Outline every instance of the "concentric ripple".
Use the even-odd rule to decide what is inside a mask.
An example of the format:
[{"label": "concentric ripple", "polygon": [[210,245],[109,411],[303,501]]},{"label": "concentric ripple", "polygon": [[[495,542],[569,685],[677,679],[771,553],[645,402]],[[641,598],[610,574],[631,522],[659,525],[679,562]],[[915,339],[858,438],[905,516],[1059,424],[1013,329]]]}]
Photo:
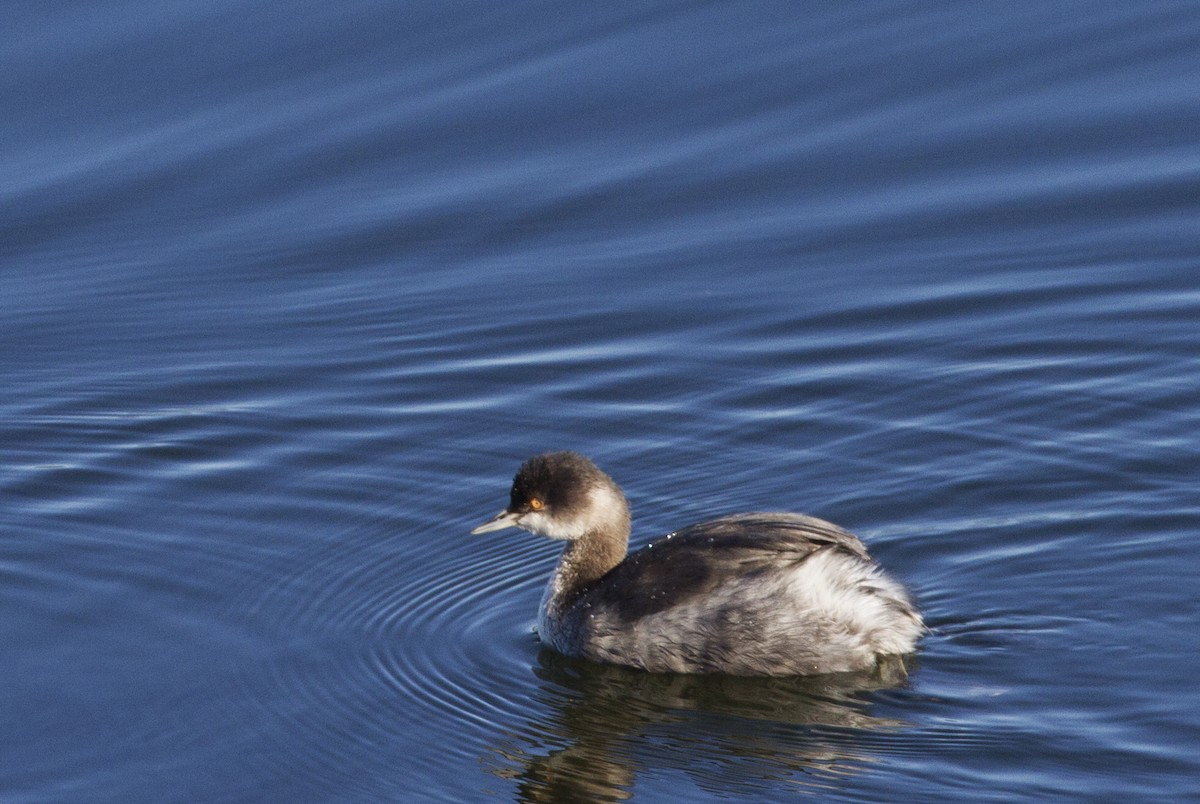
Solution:
[{"label": "concentric ripple", "polygon": [[[248,626],[273,648],[242,674],[237,716],[264,733],[289,733],[291,747],[267,758],[280,785],[370,796],[413,790],[414,769],[421,768],[430,778],[484,752],[468,735],[485,734],[495,723],[520,722],[525,702],[504,693],[528,687],[530,663],[537,650],[531,619],[550,558],[500,540],[483,541],[466,536],[466,527],[452,533],[443,525],[398,534],[390,522],[378,521],[314,546],[273,568],[276,578],[259,586],[238,603]],[[415,541],[429,538],[444,540],[447,548],[439,553],[411,550]],[[414,552],[431,565],[414,572],[406,553]],[[443,793],[447,772],[436,782]],[[253,760],[262,774],[262,756]],[[405,784],[393,777],[405,773]]]}]

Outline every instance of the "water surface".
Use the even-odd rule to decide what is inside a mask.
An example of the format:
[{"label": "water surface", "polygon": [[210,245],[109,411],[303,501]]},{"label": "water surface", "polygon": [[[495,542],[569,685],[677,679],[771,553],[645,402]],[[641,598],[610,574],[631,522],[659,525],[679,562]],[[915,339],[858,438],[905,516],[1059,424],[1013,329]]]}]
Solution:
[{"label": "water surface", "polygon": [[[1193,669],[1200,596],[1200,229],[1200,149],[1196,144],[1200,12],[1184,3],[849,4],[654,4],[633,9],[551,4],[128,2],[113,4],[9,3],[1,42],[0,271],[0,643],[0,796],[7,801],[462,800],[910,800],[1181,799],[1200,795],[1200,692]],[[469,537],[467,530],[503,505],[513,470],[531,453],[568,447],[589,454],[624,486],[635,511],[635,544],[703,517],[743,510],[804,510],[853,529],[914,592],[932,629],[916,658],[865,677],[769,680],[660,677],[572,662],[540,649],[531,626],[558,546],[518,532]]]}]

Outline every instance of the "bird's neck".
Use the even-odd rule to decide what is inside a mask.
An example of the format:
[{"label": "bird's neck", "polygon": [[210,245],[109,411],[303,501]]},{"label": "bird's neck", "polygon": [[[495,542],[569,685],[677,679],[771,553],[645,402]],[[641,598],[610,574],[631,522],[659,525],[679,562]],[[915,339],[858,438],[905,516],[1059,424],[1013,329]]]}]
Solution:
[{"label": "bird's neck", "polygon": [[628,530],[618,536],[611,534],[600,534],[590,533],[567,544],[560,559],[555,573],[559,588],[565,593],[585,588],[601,578],[625,558],[628,544]]},{"label": "bird's neck", "polygon": [[589,534],[568,542],[545,589],[539,609],[539,634],[542,640],[564,654],[574,655],[578,648],[578,629],[585,610],[577,609],[576,605],[590,586],[619,564],[624,559],[627,547],[628,529],[622,538],[613,538],[611,534],[603,538],[596,534]]},{"label": "bird's neck", "polygon": [[613,484],[599,486],[591,491],[588,509],[589,515],[579,526],[581,534],[568,540],[547,589],[543,607],[562,610],[571,605],[582,592],[619,564],[626,556],[631,526],[630,510],[623,495]]}]

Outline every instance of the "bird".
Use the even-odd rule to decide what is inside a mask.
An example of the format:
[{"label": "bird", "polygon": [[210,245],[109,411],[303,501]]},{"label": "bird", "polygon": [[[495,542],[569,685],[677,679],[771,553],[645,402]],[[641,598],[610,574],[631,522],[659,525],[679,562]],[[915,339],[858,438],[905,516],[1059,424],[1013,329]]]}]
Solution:
[{"label": "bird", "polygon": [[470,531],[475,535],[514,527],[566,543],[540,602],[537,631],[541,640],[559,653],[596,662],[628,666],[655,673],[793,676],[872,670],[883,657],[911,654],[926,628],[906,588],[883,571],[855,535],[827,521],[802,514],[765,512],[728,515],[680,528],[627,555],[631,526],[630,507],[620,487],[588,458],[574,451],[544,453],[526,460],[514,475],[508,507]]}]

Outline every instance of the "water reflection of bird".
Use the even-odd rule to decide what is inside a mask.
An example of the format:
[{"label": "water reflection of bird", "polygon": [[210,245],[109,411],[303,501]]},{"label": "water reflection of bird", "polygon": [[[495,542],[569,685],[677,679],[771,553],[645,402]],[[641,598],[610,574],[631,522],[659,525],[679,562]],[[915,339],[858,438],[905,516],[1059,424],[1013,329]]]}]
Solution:
[{"label": "water reflection of bird", "polygon": [[541,681],[540,702],[550,709],[520,730],[531,737],[529,746],[495,745],[494,774],[517,781],[522,802],[615,801],[631,798],[640,775],[668,772],[684,773],[698,786],[736,797],[753,797],[770,788],[771,780],[786,777],[817,789],[869,762],[872,754],[865,736],[871,732],[889,732],[905,727],[902,721],[873,715],[863,693],[905,685],[911,660],[888,656],[870,671],[829,675],[761,678],[720,675],[649,674],[623,667],[592,663],[541,650],[535,671]]}]

